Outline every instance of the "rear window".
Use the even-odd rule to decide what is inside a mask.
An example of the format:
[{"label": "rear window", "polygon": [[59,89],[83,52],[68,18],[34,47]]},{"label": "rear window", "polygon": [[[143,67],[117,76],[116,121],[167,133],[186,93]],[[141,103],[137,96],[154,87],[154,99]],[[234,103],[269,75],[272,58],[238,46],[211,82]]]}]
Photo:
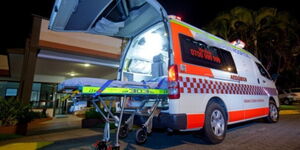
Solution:
[{"label": "rear window", "polygon": [[237,73],[234,61],[230,52],[227,51],[219,48],[210,46],[205,43],[204,42],[195,40],[191,37],[181,34],[179,34],[180,43],[181,47],[181,52],[183,61],[186,63],[202,66],[211,68],[225,71],[235,73]]}]

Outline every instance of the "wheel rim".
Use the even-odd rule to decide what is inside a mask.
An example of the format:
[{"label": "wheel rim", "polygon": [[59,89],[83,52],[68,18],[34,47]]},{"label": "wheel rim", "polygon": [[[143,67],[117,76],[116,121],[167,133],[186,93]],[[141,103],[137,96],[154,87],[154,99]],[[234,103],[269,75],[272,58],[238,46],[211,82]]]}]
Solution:
[{"label": "wheel rim", "polygon": [[217,136],[222,136],[224,134],[225,124],[225,120],[222,113],[220,113],[222,112],[218,110],[214,110],[211,116],[211,127],[213,131],[213,133]]},{"label": "wheel rim", "polygon": [[276,121],[278,117],[278,111],[275,105],[274,104],[270,104],[270,116],[273,121]]}]

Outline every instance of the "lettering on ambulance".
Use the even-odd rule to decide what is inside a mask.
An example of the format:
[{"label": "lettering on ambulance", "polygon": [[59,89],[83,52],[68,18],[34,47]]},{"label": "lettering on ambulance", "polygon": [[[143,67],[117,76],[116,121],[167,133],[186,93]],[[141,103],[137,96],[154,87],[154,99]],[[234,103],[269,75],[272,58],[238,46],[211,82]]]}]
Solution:
[{"label": "lettering on ambulance", "polygon": [[244,103],[254,103],[265,102],[265,100],[263,99],[246,99],[245,98]]},{"label": "lettering on ambulance", "polygon": [[220,58],[217,56],[213,56],[212,52],[209,51],[205,49],[199,48],[198,50],[192,49],[190,49],[190,54],[193,56],[197,57],[201,59],[205,59],[216,63],[220,64],[221,62]]},{"label": "lettering on ambulance", "polygon": [[247,81],[247,78],[245,77],[243,77],[235,75],[231,75],[230,77],[232,80],[243,81]]},{"label": "lettering on ambulance", "polygon": [[194,65],[187,64],[183,62],[181,52],[181,46],[179,38],[179,34],[182,34],[191,37],[193,37],[193,35],[189,28],[186,27],[172,20],[170,21],[170,25],[172,32],[172,40],[174,52],[174,58],[175,64],[177,64],[179,66],[183,65],[184,66],[183,68],[185,69],[179,69],[179,72],[182,73],[197,75],[212,77],[213,77],[213,75],[210,68],[203,67]]}]

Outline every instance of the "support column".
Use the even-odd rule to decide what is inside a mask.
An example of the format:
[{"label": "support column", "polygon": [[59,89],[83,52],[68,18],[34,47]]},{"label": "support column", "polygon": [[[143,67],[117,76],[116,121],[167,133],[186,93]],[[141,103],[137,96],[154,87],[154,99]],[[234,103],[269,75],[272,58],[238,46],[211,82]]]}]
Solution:
[{"label": "support column", "polygon": [[30,100],[31,96],[33,80],[34,79],[35,67],[37,59],[37,55],[39,50],[39,38],[41,25],[41,21],[42,19],[40,17],[34,16],[33,19],[31,34],[29,39],[27,39],[26,44],[24,55],[22,71],[19,90],[18,97],[23,103],[28,104]]}]

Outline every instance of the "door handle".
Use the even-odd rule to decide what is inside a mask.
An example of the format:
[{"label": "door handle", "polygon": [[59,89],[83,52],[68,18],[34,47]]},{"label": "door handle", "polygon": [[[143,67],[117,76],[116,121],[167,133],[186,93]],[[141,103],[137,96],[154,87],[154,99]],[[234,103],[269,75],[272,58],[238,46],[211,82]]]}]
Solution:
[{"label": "door handle", "polygon": [[263,79],[263,83],[266,83],[265,79],[264,81]]},{"label": "door handle", "polygon": [[260,84],[260,82],[259,78],[257,78],[258,84]]}]

